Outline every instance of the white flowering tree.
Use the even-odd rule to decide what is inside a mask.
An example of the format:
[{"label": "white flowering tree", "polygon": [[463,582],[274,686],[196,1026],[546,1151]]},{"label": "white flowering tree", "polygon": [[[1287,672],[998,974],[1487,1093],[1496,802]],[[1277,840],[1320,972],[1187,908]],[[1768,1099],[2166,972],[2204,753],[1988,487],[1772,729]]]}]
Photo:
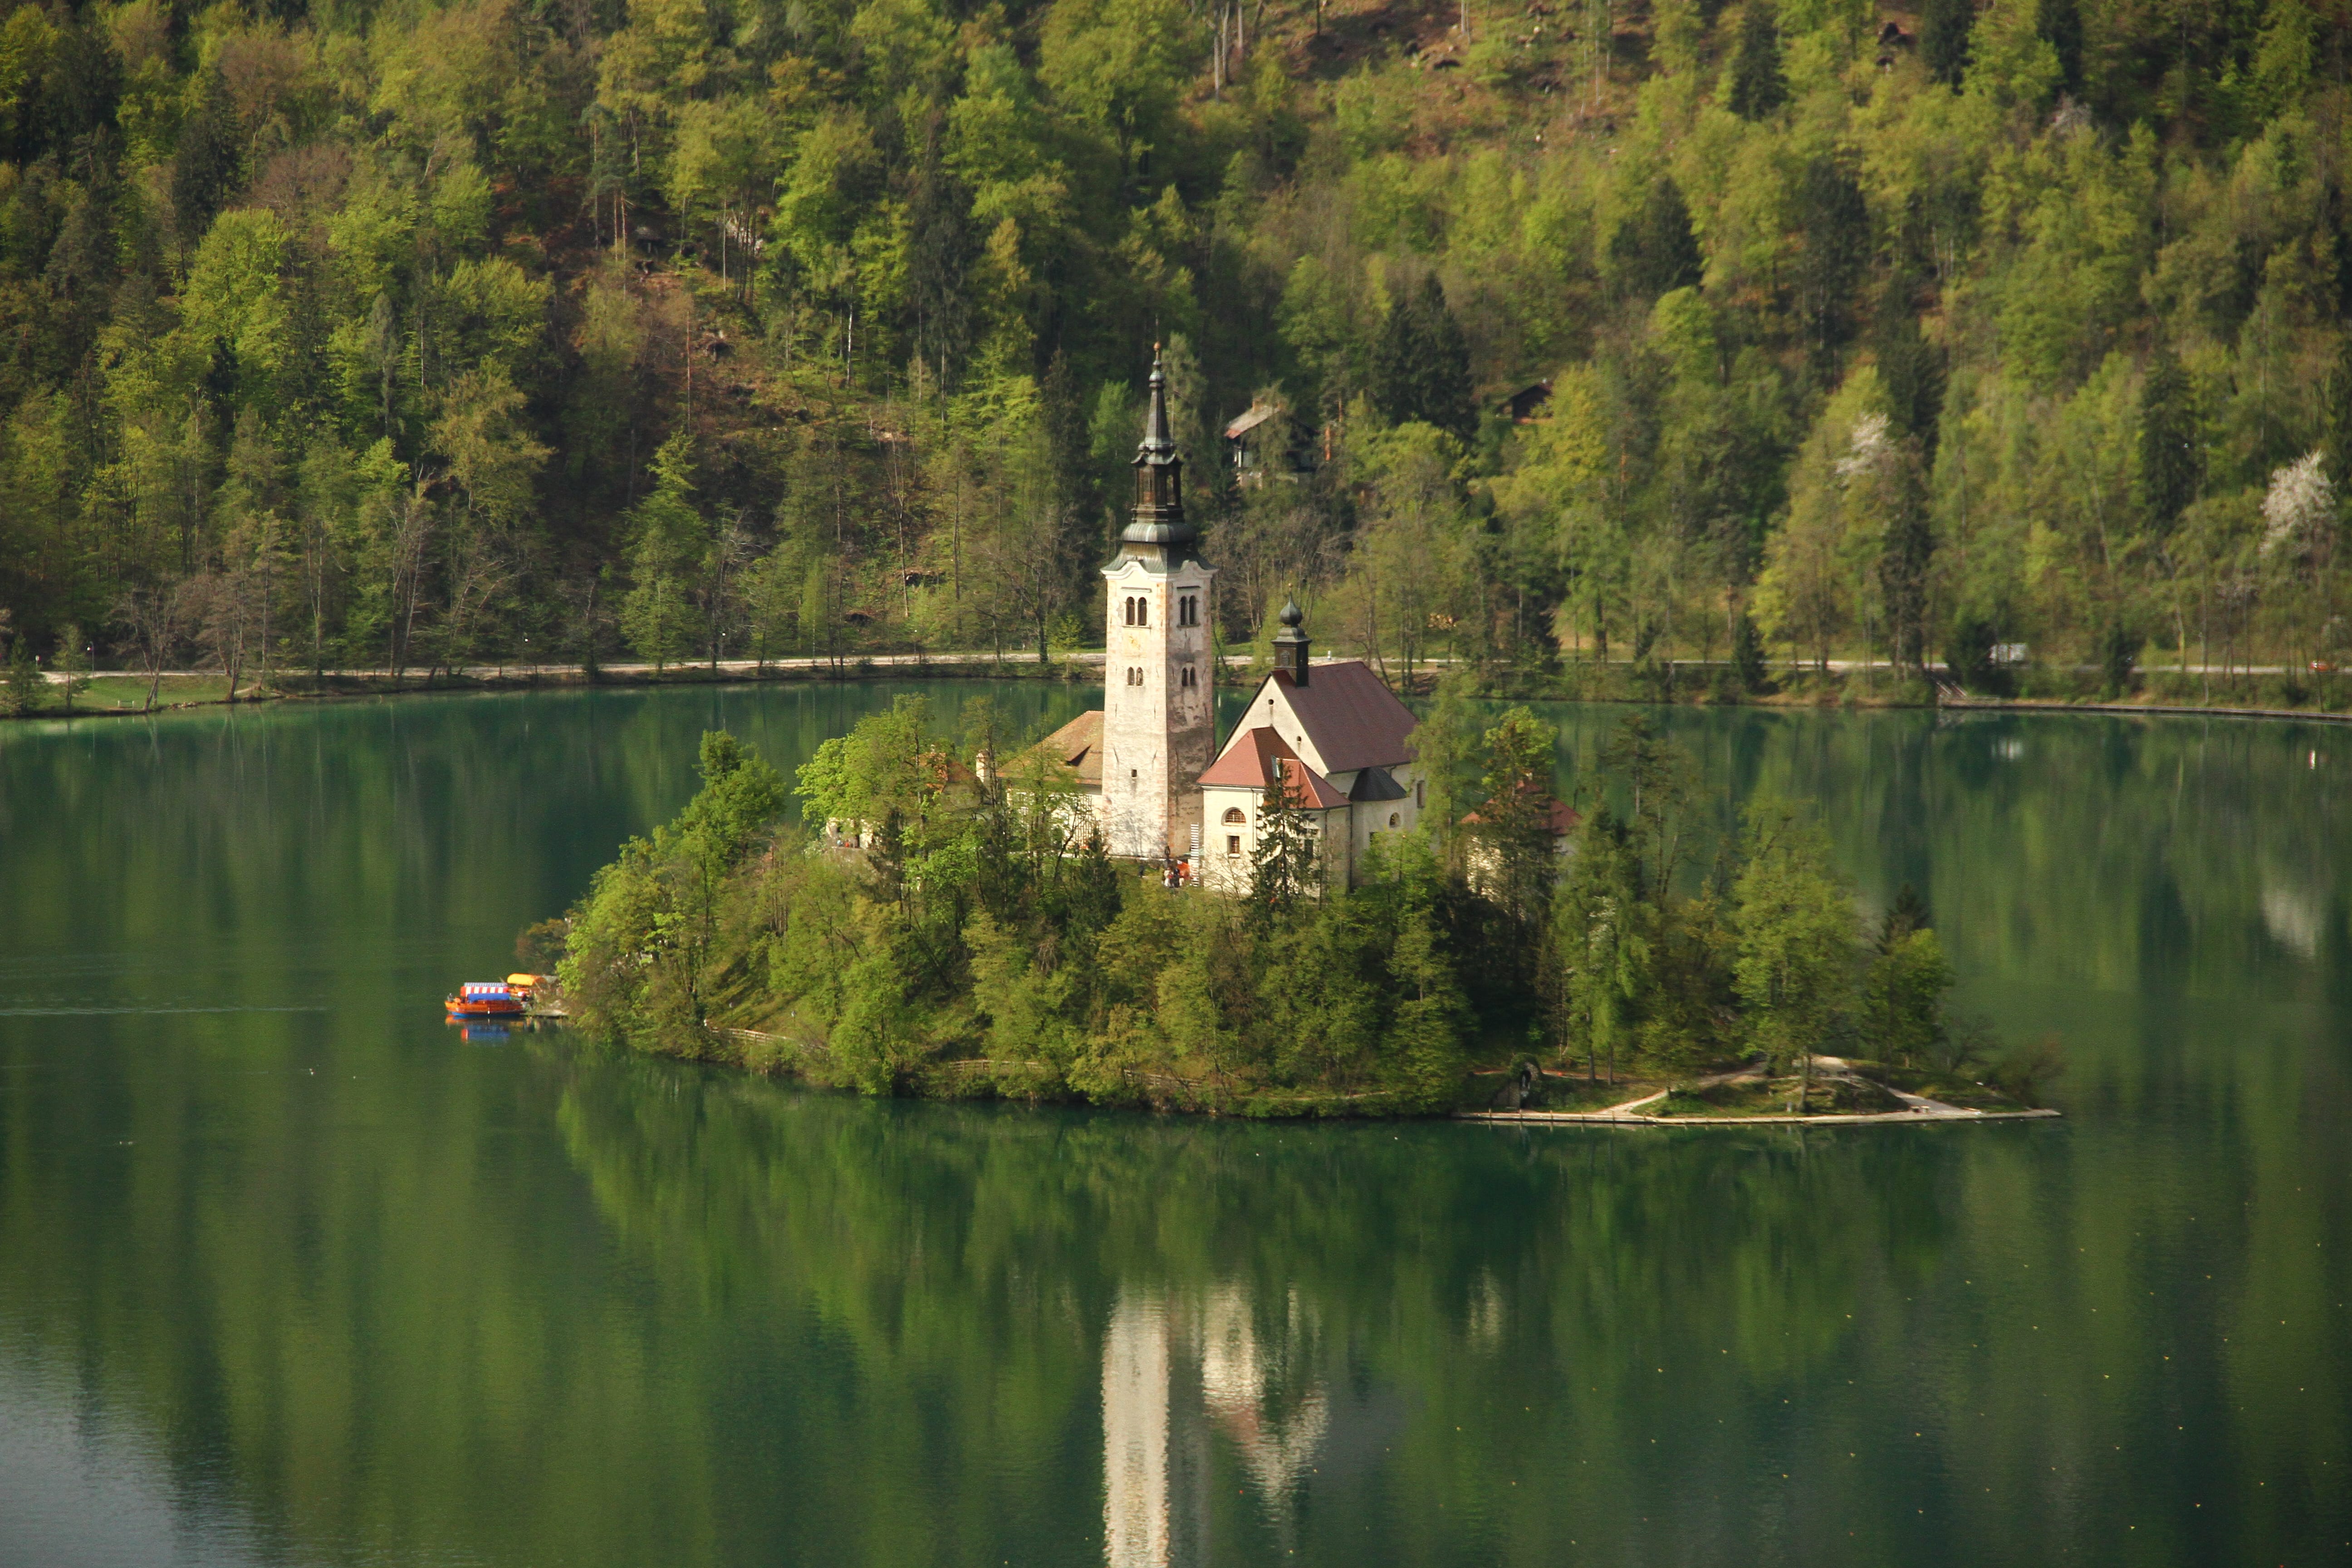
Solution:
[{"label": "white flowering tree", "polygon": [[2339,507],[2335,485],[2326,472],[2324,450],[2315,448],[2300,459],[2273,470],[2261,508],[2264,526],[2259,552],[2264,564],[2279,575],[2277,608],[2284,613],[2286,639],[2305,642],[2307,658],[2331,652],[2342,637],[2335,611],[2334,560],[2339,526]]}]

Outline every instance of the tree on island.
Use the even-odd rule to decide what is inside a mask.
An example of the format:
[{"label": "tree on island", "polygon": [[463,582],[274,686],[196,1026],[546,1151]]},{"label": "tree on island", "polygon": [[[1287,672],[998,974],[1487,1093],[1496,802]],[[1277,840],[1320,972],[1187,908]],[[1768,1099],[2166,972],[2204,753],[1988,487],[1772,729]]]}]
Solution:
[{"label": "tree on island", "polygon": [[1906,883],[1882,919],[1864,983],[1862,1019],[1874,1055],[1906,1066],[1931,1063],[1947,1040],[1943,1001],[1955,981],[1929,921],[1927,908],[1910,884]]},{"label": "tree on island", "polygon": [[1593,811],[1579,834],[1570,868],[1554,899],[1555,930],[1563,979],[1564,1048],[1572,1051],[1581,1041],[1589,1084],[1601,1081],[1601,1060],[1606,1055],[1608,1081],[1614,1084],[1619,1052],[1639,1021],[1639,1005],[1645,993],[1651,907],[1643,898],[1639,855],[1625,826],[1603,805]]},{"label": "tree on island", "polygon": [[1752,801],[1743,815],[1742,853],[1744,865],[1733,887],[1736,986],[1748,1006],[1751,1038],[1777,1069],[1796,1062],[1801,1070],[1801,1109],[1810,1106],[1815,1051],[1832,1035],[1851,984],[1856,919],[1851,895],[1834,868],[1827,835],[1819,823],[1790,803],[1767,795]]},{"label": "tree on island", "polygon": [[1269,930],[1295,914],[1301,903],[1322,890],[1321,852],[1318,836],[1297,804],[1296,782],[1278,759],[1273,775],[1262,793],[1257,811],[1256,842],[1253,851],[1249,899],[1252,920],[1261,931]]}]

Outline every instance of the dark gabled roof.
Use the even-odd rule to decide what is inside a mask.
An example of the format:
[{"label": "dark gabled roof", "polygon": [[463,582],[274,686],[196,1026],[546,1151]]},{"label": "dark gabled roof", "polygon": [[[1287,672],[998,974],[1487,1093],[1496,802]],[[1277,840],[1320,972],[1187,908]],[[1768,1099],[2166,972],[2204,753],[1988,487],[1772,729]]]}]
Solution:
[{"label": "dark gabled roof", "polygon": [[1328,810],[1346,805],[1349,802],[1322,776],[1305,764],[1271,726],[1260,726],[1244,732],[1197,781],[1203,786],[1245,787],[1261,791],[1268,787],[1278,770],[1287,784],[1291,800],[1303,809]]},{"label": "dark gabled roof", "polygon": [[1359,772],[1349,791],[1350,801],[1370,803],[1391,801],[1405,797],[1408,793],[1383,767],[1366,767]]},{"label": "dark gabled roof", "polygon": [[1328,770],[1334,773],[1410,763],[1416,755],[1409,739],[1418,721],[1370,668],[1359,660],[1312,665],[1306,685],[1298,685],[1287,670],[1278,670],[1269,679],[1282,685],[1312,744]]},{"label": "dark gabled roof", "polygon": [[1012,767],[1017,769],[1023,762],[1042,758],[1073,769],[1079,784],[1099,788],[1102,775],[1101,750],[1104,712],[1092,710],[1076,717],[1013,761]]}]

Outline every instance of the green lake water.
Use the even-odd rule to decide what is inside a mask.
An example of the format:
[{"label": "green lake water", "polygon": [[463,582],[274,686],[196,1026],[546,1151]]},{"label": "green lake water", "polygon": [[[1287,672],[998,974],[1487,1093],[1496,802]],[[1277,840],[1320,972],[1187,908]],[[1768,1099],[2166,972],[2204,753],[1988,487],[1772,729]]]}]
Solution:
[{"label": "green lake water", "polygon": [[[437,698],[0,728],[0,1563],[31,1564],[1720,1564],[2344,1563],[2352,1535],[2352,730],[2186,720],[1671,710],[1660,715],[1731,797],[1763,787],[1818,799],[1868,908],[1910,879],[1927,896],[1970,1007],[2011,1037],[2063,1036],[2063,1121],[1845,1131],[1528,1129],[1465,1124],[1248,1125],[1024,1107],[884,1103],[601,1051],[557,1032],[469,1042],[438,1016],[450,985],[506,972],[516,930],[573,900],[622,838],[671,815],[690,792],[697,732],[723,722],[785,768],[901,686]],[[992,689],[1024,723],[1066,718],[1094,693],[1026,683]],[[1585,766],[1624,710],[1560,707],[1569,764]]]}]

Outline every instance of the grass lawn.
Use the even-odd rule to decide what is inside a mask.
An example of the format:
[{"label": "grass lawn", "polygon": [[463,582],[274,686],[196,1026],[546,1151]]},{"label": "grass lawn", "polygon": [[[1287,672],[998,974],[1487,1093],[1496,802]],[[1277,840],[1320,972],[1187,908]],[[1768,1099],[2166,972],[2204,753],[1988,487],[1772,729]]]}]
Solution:
[{"label": "grass lawn", "polygon": [[1906,1092],[1966,1109],[1985,1110],[2013,1110],[2021,1107],[2018,1099],[1991,1086],[1960,1075],[1866,1062],[1850,1063],[1858,1075],[1865,1076]]},{"label": "grass lawn", "polygon": [[[110,673],[92,677],[72,700],[75,713],[141,710],[147,700],[148,678],[135,674]],[[226,682],[220,675],[164,678],[156,694],[155,704],[159,709],[177,703],[219,701],[226,695]],[[42,689],[37,712],[45,718],[66,715],[63,689],[48,684]]]},{"label": "grass lawn", "polygon": [[[1798,1077],[1738,1080],[1699,1090],[1678,1089],[1664,1100],[1644,1109],[1647,1114],[1674,1117],[1731,1117],[1796,1114],[1801,1084]],[[1815,1079],[1805,1107],[1807,1114],[1874,1114],[1905,1110],[1901,1101],[1874,1084]]]},{"label": "grass lawn", "polygon": [[[1524,1109],[1549,1111],[1589,1112],[1601,1110],[1654,1092],[1664,1087],[1664,1083],[1621,1078],[1613,1085],[1604,1080],[1591,1085],[1583,1074],[1559,1075],[1546,1071],[1537,1093],[1525,1101]],[[1465,1079],[1456,1108],[1469,1111],[1507,1108],[1507,1099],[1498,1101],[1496,1098],[1513,1079],[1507,1072],[1494,1070],[1474,1073]]]}]

